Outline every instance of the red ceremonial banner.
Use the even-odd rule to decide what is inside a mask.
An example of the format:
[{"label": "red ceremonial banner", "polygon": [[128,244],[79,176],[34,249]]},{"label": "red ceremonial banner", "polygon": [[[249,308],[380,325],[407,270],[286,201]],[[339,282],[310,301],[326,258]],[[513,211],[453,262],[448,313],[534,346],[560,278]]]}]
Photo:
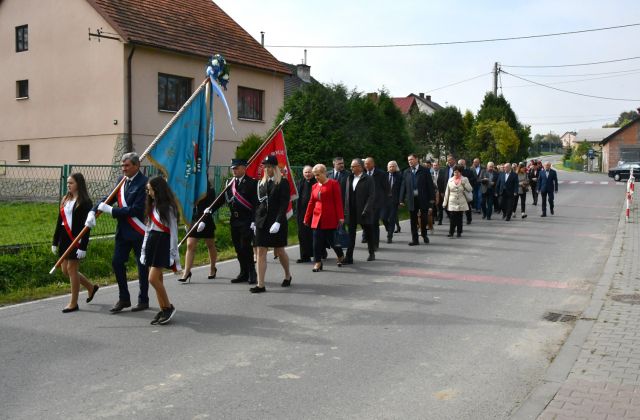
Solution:
[{"label": "red ceremonial banner", "polygon": [[262,150],[249,164],[246,169],[246,174],[257,180],[262,179],[264,168],[262,162],[267,156],[272,155],[277,158],[279,167],[283,176],[288,180],[290,192],[290,200],[287,211],[287,218],[291,217],[293,213],[292,206],[292,201],[298,198],[298,194],[296,185],[293,179],[288,158],[285,141],[282,130],[279,130],[273,138],[266,143]]}]

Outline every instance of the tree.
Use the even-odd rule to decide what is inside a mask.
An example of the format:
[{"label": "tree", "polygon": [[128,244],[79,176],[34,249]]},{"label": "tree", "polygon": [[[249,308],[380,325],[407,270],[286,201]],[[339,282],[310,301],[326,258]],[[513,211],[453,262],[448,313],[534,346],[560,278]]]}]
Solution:
[{"label": "tree", "polygon": [[265,139],[254,133],[246,137],[240,144],[236,149],[235,157],[241,159],[249,159],[255,152]]},{"label": "tree", "polygon": [[605,124],[602,128],[622,127],[640,116],[638,112],[634,110],[629,111],[625,111],[620,114],[618,118],[614,123],[610,124]]},{"label": "tree", "polygon": [[409,121],[410,131],[412,135],[414,144],[418,147],[418,152],[423,155],[430,154],[437,159],[449,153],[457,155],[464,150],[464,139],[465,127],[462,114],[457,108],[451,106],[437,111],[431,114],[419,113],[410,117]]},{"label": "tree", "polygon": [[477,149],[473,150],[469,149],[469,152],[478,157],[484,162],[491,161],[501,162],[510,161],[517,161],[514,157],[520,145],[520,140],[514,130],[504,121],[487,120],[478,122],[474,127],[476,143]]}]

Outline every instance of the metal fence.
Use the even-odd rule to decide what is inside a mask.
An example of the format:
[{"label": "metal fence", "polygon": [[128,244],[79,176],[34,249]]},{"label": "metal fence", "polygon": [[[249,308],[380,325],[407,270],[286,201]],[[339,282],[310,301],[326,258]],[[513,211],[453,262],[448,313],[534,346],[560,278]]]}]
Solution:
[{"label": "metal fence", "polygon": [[[0,250],[21,248],[50,242],[58,212],[58,204],[66,192],[66,179],[71,173],[79,172],[84,175],[91,200],[96,203],[110,193],[121,173],[120,165],[83,165],[69,164],[60,166],[2,165],[0,172]],[[229,166],[209,166],[209,178],[216,192],[220,192],[231,175]],[[116,225],[115,219],[108,217],[102,217],[96,227],[92,231],[92,237],[114,234]],[[158,171],[152,166],[142,166],[141,170],[147,176],[157,175]],[[215,216],[218,220],[228,218],[228,209],[224,205]],[[302,177],[302,167],[291,167],[295,181]]]}]

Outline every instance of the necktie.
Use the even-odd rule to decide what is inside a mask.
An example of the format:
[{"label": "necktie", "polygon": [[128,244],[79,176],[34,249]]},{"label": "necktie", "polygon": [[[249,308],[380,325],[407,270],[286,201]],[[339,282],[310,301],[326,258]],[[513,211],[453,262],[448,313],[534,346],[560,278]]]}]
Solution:
[{"label": "necktie", "polygon": [[127,179],[126,183],[125,181],[124,192],[126,193],[128,191],[131,181],[130,179]]},{"label": "necktie", "polygon": [[415,190],[416,188],[416,168],[413,168],[412,171],[412,190]]},{"label": "necktie", "polygon": [[389,183],[391,189],[393,186],[393,176],[390,172],[389,175]]}]

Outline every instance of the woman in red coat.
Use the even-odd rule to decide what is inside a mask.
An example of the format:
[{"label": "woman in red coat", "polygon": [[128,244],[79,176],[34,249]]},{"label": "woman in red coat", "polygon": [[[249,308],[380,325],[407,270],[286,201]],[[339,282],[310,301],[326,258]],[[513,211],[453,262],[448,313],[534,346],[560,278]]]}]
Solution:
[{"label": "woman in red coat", "polygon": [[341,190],[339,183],[332,179],[327,178],[325,165],[317,164],[313,168],[312,172],[318,183],[313,185],[311,195],[306,211],[304,219],[304,223],[313,229],[313,241],[314,263],[313,272],[321,271],[323,267],[322,260],[322,255],[327,242],[335,252],[338,258],[338,267],[342,266],[344,255],[342,249],[334,245],[334,234],[339,225],[344,224],[344,214]]}]

